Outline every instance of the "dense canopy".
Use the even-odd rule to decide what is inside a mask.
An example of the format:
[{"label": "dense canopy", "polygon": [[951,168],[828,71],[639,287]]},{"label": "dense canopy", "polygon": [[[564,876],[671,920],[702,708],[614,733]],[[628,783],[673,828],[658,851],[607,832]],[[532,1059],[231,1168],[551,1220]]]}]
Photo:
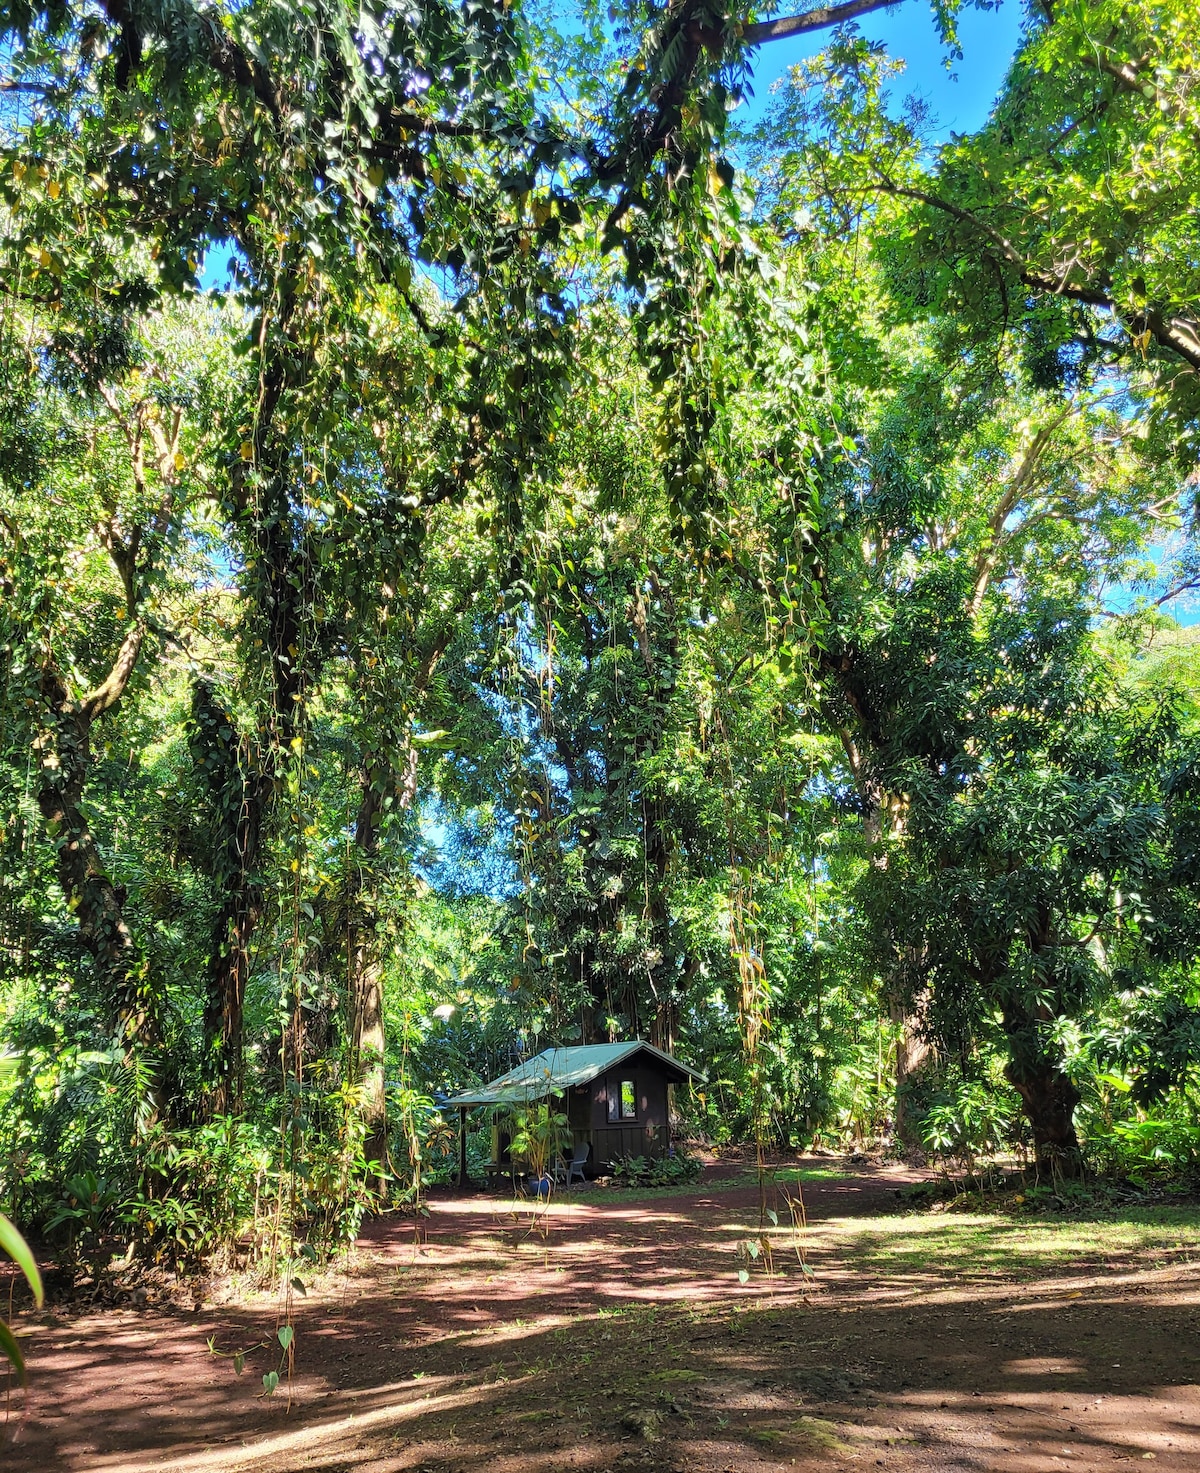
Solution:
[{"label": "dense canopy", "polygon": [[[251,0],[248,4],[61,0],[0,8],[0,1208],[78,1260],[119,1234],[149,1259],[212,1262],[250,1236],[271,1268],[337,1252],[379,1206],[412,1201],[455,1161],[445,1102],[549,1049],[644,1039],[696,1071],[674,1100],[684,1134],[776,1146],[872,1139],[958,1161],[1013,1154],[1056,1176],[1183,1167],[1200,1156],[1200,670],[1195,618],[1200,430],[1200,21],[1193,0],[1031,0],[1004,88],[978,131],[946,136],[857,20],[871,0],[784,16],[700,0],[563,8],[496,0]],[[754,111],[746,105],[773,42],[803,33],[815,46]],[[936,0],[947,65],[957,55],[956,4]]]}]

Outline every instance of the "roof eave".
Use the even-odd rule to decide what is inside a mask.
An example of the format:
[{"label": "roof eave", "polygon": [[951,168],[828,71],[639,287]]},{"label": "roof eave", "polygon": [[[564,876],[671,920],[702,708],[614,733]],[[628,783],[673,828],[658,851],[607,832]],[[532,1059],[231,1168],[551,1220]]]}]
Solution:
[{"label": "roof eave", "polygon": [[548,1071],[513,1079],[537,1060],[549,1055],[552,1064],[555,1053],[569,1053],[569,1049],[548,1049],[494,1081],[484,1090],[464,1092],[447,1100],[446,1105],[457,1109],[520,1104],[565,1092],[571,1088],[588,1084],[634,1055],[644,1051],[654,1056],[665,1072],[676,1076],[670,1083],[707,1083],[707,1077],[645,1040],[631,1040],[623,1047],[610,1053],[593,1067],[572,1069],[567,1077],[556,1078]]}]

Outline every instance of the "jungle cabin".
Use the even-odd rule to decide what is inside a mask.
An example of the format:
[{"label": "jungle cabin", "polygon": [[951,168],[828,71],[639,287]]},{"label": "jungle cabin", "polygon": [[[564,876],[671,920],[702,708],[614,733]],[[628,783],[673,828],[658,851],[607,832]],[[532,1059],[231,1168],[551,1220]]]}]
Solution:
[{"label": "jungle cabin", "polygon": [[446,1103],[460,1110],[459,1185],[466,1185],[466,1114],[470,1108],[491,1107],[494,1112],[492,1166],[507,1165],[507,1133],[505,1117],[545,1099],[567,1116],[573,1150],[588,1143],[587,1174],[603,1174],[614,1157],[665,1157],[671,1149],[669,1088],[689,1081],[704,1082],[704,1076],[651,1044],[636,1041],[547,1049],[486,1085],[452,1096]]}]

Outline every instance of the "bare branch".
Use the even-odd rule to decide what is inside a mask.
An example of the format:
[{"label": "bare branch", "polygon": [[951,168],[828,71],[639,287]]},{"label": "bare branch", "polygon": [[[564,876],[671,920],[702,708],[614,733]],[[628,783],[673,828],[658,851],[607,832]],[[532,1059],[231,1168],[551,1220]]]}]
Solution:
[{"label": "bare branch", "polygon": [[835,26],[864,14],[897,6],[904,0],[846,0],[842,4],[816,8],[803,13],[748,25],[743,32],[743,39],[747,45],[757,45]]},{"label": "bare branch", "polygon": [[977,615],[998,562],[1001,549],[1011,543],[1016,533],[1033,524],[1028,519],[1010,535],[1002,536],[1005,522],[1026,495],[1053,435],[1073,411],[1074,405],[1068,405],[1048,424],[1039,429],[1027,447],[1014,476],[995,506],[989,519],[990,544],[978,554],[976,561],[976,576],[970,607],[971,615]]}]

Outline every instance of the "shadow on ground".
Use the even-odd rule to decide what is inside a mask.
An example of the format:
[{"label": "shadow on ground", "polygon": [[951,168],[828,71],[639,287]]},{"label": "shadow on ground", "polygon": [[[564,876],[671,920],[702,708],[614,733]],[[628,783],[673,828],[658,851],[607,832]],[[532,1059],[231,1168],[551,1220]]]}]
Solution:
[{"label": "shadow on ground", "polygon": [[[540,1228],[485,1197],[437,1202],[424,1243],[397,1218],[372,1224],[354,1270],[295,1313],[297,1364],[290,1411],[284,1389],[263,1399],[261,1375],[280,1364],[273,1304],[174,1315],[127,1311],[56,1321],[25,1333],[36,1385],[26,1420],[0,1461],[17,1470],[325,1470],[329,1473],[481,1473],[485,1470],[709,1470],[875,1468],[1037,1473],[1050,1468],[1110,1469],[1116,1460],[1145,1460],[1180,1473],[1200,1467],[1200,1341],[1195,1341],[1200,1233],[1194,1217],[1024,1225],[970,1216],[881,1215],[895,1206],[900,1174],[865,1171],[848,1180],[808,1186],[807,1278],[785,1229],[774,1235],[776,1273],[738,1284],[734,1246],[757,1224],[756,1193],[722,1191],[630,1202],[594,1193],[555,1208]],[[245,1350],[245,1374],[206,1350],[210,1335],[221,1351]]]}]

